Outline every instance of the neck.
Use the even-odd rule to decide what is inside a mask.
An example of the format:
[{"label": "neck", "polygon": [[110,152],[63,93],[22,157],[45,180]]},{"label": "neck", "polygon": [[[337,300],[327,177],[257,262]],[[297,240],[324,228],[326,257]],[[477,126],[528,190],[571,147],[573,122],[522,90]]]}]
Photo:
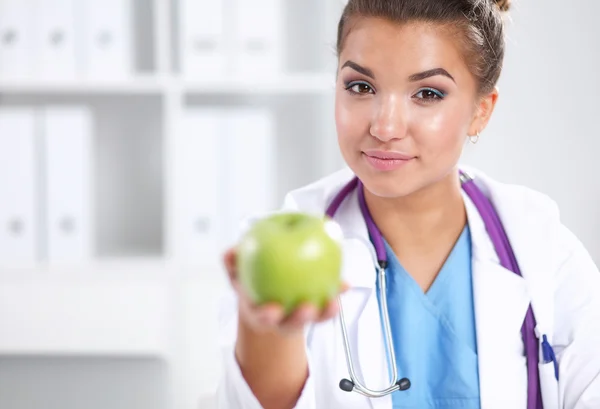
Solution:
[{"label": "neck", "polygon": [[448,176],[432,185],[404,197],[396,198],[385,198],[374,196],[365,189],[365,199],[372,217],[381,232],[392,248],[417,249],[427,249],[449,240],[455,240],[463,229],[466,222],[466,212],[462,198],[459,178],[457,172],[451,172]]}]

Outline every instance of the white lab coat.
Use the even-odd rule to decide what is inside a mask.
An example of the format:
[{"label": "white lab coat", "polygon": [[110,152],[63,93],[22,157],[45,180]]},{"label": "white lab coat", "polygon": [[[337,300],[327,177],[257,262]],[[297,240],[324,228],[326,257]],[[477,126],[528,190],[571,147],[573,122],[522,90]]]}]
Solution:
[{"label": "white lab coat", "polygon": [[[518,276],[501,266],[478,211],[467,196],[463,194],[472,237],[472,260],[481,404],[482,409],[526,409],[527,379],[524,349],[520,329],[530,302],[537,322],[537,332],[546,334],[556,353],[560,367],[560,382],[555,381],[553,363],[539,365],[545,409],[600,409],[600,273],[580,241],[560,223],[558,210],[553,201],[541,194],[521,186],[500,183],[473,169],[466,168],[495,205],[516,255],[523,277]],[[380,324],[375,282],[375,254],[359,209],[356,192],[352,192],[335,215],[345,234],[343,277],[352,287],[342,298],[357,374],[371,390],[388,386],[388,371]],[[348,377],[339,319],[311,326],[305,331],[310,374],[296,407],[300,409],[392,409],[392,397],[368,399],[354,392],[343,392],[338,386],[340,379]],[[241,375],[234,353],[237,320],[235,298],[228,298],[224,302],[220,317],[224,365],[218,393],[219,409],[257,409],[261,408]],[[286,197],[283,210],[298,210],[322,214],[334,196],[353,176],[349,169],[344,169],[310,185],[291,192]]]}]

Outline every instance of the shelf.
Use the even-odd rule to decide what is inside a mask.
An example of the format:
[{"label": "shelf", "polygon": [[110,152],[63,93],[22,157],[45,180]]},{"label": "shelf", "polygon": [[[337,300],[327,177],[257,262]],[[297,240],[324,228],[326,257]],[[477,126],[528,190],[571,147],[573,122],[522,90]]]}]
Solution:
[{"label": "shelf", "polygon": [[48,276],[44,279],[39,276],[35,280],[11,281],[0,280],[0,294],[3,301],[3,311],[0,315],[0,321],[6,330],[0,342],[0,353],[5,354],[88,354],[163,355],[168,347],[169,291],[162,280],[152,279],[137,282],[99,279],[62,280],[58,277]]},{"label": "shelf", "polygon": [[335,76],[326,74],[296,74],[267,78],[245,78],[189,80],[174,76],[156,77],[139,77],[128,80],[23,80],[0,79],[0,94],[158,94],[169,91],[176,91],[195,94],[310,94],[333,91],[335,83]]},{"label": "shelf", "polygon": [[139,282],[160,280],[164,283],[187,278],[199,278],[208,283],[220,284],[225,278],[225,272],[221,266],[204,267],[180,264],[162,257],[116,257],[112,258],[105,258],[78,265],[50,265],[46,263],[41,263],[37,266],[17,267],[0,267],[0,284],[35,281],[40,282],[59,282],[66,283],[95,281],[107,283],[129,281]]},{"label": "shelf", "polygon": [[161,93],[165,88],[167,80],[154,77],[140,77],[129,80],[79,80],[75,79],[55,80],[18,80],[0,79],[0,94],[111,94],[152,94]]},{"label": "shelf", "polygon": [[133,258],[128,260],[118,259],[97,261],[77,267],[43,266],[20,270],[4,269],[0,275],[0,298],[2,305],[0,312],[3,334],[0,338],[0,355],[45,356],[169,356],[172,345],[173,313],[190,302],[203,302],[197,309],[197,320],[210,320],[220,296],[227,287],[225,272],[176,266],[161,258]]},{"label": "shelf", "polygon": [[294,74],[268,78],[233,78],[226,80],[183,80],[181,84],[182,90],[188,93],[195,94],[254,94],[258,93],[263,94],[310,94],[328,92],[333,92],[335,85],[335,79],[334,75],[324,74]]}]

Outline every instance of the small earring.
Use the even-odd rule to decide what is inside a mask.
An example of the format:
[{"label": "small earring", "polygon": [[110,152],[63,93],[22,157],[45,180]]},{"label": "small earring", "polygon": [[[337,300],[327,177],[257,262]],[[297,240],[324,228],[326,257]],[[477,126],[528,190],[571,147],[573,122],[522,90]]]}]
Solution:
[{"label": "small earring", "polygon": [[469,139],[472,144],[476,144],[478,141],[480,137],[480,134],[478,130],[475,136],[469,136]]}]

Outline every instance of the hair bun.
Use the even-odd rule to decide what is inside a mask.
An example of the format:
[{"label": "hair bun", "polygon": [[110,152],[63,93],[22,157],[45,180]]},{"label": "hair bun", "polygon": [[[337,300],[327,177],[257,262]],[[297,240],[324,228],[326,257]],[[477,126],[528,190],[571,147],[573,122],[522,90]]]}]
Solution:
[{"label": "hair bun", "polygon": [[511,4],[511,0],[494,0],[494,1],[502,13],[503,12],[508,12],[510,8]]}]

